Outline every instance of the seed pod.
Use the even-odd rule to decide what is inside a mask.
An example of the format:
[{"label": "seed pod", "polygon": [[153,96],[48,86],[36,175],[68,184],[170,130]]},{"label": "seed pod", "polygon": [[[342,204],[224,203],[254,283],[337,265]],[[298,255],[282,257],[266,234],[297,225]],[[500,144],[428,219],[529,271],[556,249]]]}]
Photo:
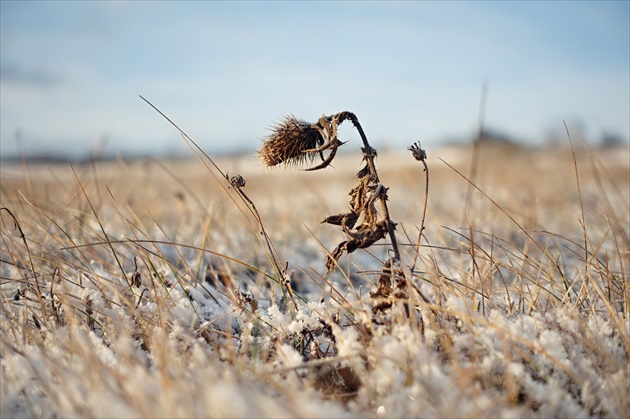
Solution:
[{"label": "seed pod", "polygon": [[324,140],[318,126],[296,118],[293,116],[287,116],[279,123],[274,126],[271,134],[264,140],[261,148],[258,154],[263,164],[269,167],[283,163],[288,165],[293,164],[299,165],[308,159],[312,161],[316,154],[313,150],[317,149],[319,145],[324,144]]}]

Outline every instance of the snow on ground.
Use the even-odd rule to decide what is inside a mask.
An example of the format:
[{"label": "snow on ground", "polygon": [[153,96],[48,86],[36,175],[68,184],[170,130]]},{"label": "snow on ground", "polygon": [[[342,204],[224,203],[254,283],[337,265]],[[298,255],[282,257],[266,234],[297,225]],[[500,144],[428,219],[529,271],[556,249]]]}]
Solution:
[{"label": "snow on ground", "polygon": [[[446,167],[430,159],[431,189],[425,236],[409,284],[387,309],[378,311],[372,295],[390,246],[382,244],[340,259],[340,268],[325,276],[324,257],[344,236],[336,227],[318,224],[325,216],[347,210],[347,194],[360,163],[345,155],[336,164],[336,171],[313,175],[278,171],[265,173],[248,162],[221,161],[249,181],[245,190],[255,203],[284,271],[280,275],[254,216],[243,201],[239,210],[231,200],[235,191],[218,187],[199,163],[171,163],[177,179],[149,163],[79,168],[80,187],[68,168],[34,168],[29,178],[13,173],[2,192],[2,223],[0,389],[2,417],[501,417],[628,417],[630,413],[629,381],[628,256],[630,227],[624,167],[608,166],[600,179],[581,171],[582,196],[600,197],[585,202],[584,220],[576,190],[573,162],[564,151],[549,152],[488,150],[477,182],[500,207],[478,194],[466,206],[466,182]],[[399,155],[383,158],[381,181],[390,187],[390,203],[403,249],[403,266],[411,268],[424,193],[422,171]],[[451,149],[439,152],[459,168],[468,161]],[[556,165],[531,168],[547,158]]]}]

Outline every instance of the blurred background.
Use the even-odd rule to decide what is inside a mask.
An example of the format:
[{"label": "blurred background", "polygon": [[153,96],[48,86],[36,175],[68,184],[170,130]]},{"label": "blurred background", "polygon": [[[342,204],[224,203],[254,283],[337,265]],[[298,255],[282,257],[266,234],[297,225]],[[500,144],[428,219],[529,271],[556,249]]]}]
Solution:
[{"label": "blurred background", "polygon": [[[469,141],[476,135],[482,92],[486,85],[485,128],[489,136],[526,145],[566,143],[563,120],[592,146],[628,144],[630,136],[630,10],[628,1],[490,2],[38,2],[1,0],[0,153],[4,160],[24,155],[79,159],[89,156],[185,155],[189,153],[178,132],[137,96],[141,94],[168,115],[209,153],[252,153],[282,115],[290,114],[314,122],[321,115],[347,110],[355,112],[374,146],[405,147],[418,139],[426,146]],[[342,140],[357,137],[349,128],[342,132]]]}]

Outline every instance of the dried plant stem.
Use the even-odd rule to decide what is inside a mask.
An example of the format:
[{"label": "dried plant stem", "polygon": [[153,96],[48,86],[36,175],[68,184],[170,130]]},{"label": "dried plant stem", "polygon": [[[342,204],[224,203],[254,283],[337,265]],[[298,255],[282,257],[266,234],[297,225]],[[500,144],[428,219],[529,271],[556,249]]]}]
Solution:
[{"label": "dried plant stem", "polygon": [[103,224],[100,219],[96,210],[86,191],[77,174],[71,163],[70,168],[76,181],[78,186],[86,200],[97,222],[105,240],[105,241],[110,249],[123,278],[124,278],[130,289],[131,287],[131,283],[125,272],[123,265],[119,258],[118,254],[112,245],[108,234]]},{"label": "dried plant stem", "polygon": [[[400,251],[398,245],[395,230],[395,224],[391,219],[387,203],[387,197],[386,193],[379,194],[378,198],[380,201],[383,212],[383,217],[387,224],[388,233],[390,237],[395,260],[400,262],[401,258]],[[378,175],[374,160],[377,154],[375,150],[371,148],[358,121],[352,121],[362,137],[363,141],[366,146],[362,150],[364,159],[366,162],[370,174],[379,185],[381,184]]]},{"label": "dried plant stem", "polygon": [[[588,238],[586,228],[586,221],[583,201],[578,170],[577,162],[575,153],[575,149],[573,143],[567,124],[563,120],[564,127],[570,144],[574,166],[576,182],[577,186],[579,200],[582,220],[582,225],[584,244],[585,260],[589,259],[588,258]],[[584,267],[588,270],[588,264]]]},{"label": "dried plant stem", "polygon": [[468,217],[468,213],[467,208],[472,207],[472,196],[473,188],[472,186],[476,181],[479,163],[480,150],[484,135],[484,127],[485,113],[487,98],[487,83],[484,79],[482,86],[478,117],[478,127],[477,134],[473,142],[473,148],[471,156],[469,179],[472,182],[468,184],[466,194],[464,210],[461,223],[465,224]]},{"label": "dried plant stem", "polygon": [[283,268],[276,250],[271,241],[267,233],[259,213],[253,201],[247,196],[243,190],[246,181],[239,175],[234,176],[229,179],[227,174],[225,178],[229,181],[236,191],[250,206],[253,214],[260,228],[265,241],[274,267],[279,280],[284,290],[288,293],[291,300],[296,311],[300,311],[296,302],[293,291],[290,284],[290,280],[287,273],[287,269]]},{"label": "dried plant stem", "polygon": [[496,207],[500,211],[509,218],[512,223],[518,227],[521,232],[525,234],[525,235],[547,258],[561,277],[566,288],[569,289],[567,278],[557,259],[544,247],[537,241],[535,240],[533,236],[516,221],[514,217],[510,214],[499,204],[494,200],[485,192],[459,171],[451,165],[442,159],[440,159],[443,163],[469,183],[474,188],[478,191]]},{"label": "dried plant stem", "polygon": [[[351,121],[357,130],[361,138],[364,145],[362,149],[363,157],[366,162],[370,175],[373,176],[376,183],[380,184],[380,182],[374,160],[377,155],[376,150],[372,148],[358,119],[354,113],[348,112],[347,111],[338,114],[340,123],[347,119]],[[395,224],[391,219],[387,203],[387,195],[382,193],[379,198],[383,212],[383,216],[386,221],[388,232],[392,245],[395,260],[400,262],[401,258],[395,231]]]},{"label": "dried plant stem", "polygon": [[[363,155],[369,169],[370,174],[374,176],[376,182],[380,184],[380,182],[374,160],[377,154],[375,150],[370,145],[362,127],[355,114],[350,112],[343,112],[339,114],[340,124],[344,119],[349,119],[353,124],[357,130],[363,142],[364,146],[362,149]],[[392,245],[395,260],[400,261],[401,257],[395,231],[395,224],[391,219],[387,203],[387,197],[386,194],[379,197],[383,211],[383,216],[387,223],[388,231]]]},{"label": "dried plant stem", "polygon": [[426,215],[428,202],[429,184],[429,173],[428,166],[426,162],[427,154],[421,147],[420,142],[416,142],[407,149],[411,151],[414,158],[422,163],[424,167],[425,179],[425,192],[422,217],[419,230],[418,239],[416,245],[416,249],[414,257],[414,261],[411,268],[411,272],[413,272],[418,259],[421,244],[421,240],[424,232]]},{"label": "dried plant stem", "polygon": [[[45,313],[45,307],[38,279],[38,275],[35,269],[31,252],[25,235],[17,219],[13,213],[6,207],[0,208],[0,213],[2,210],[6,211],[13,220],[15,228],[18,230],[21,239],[25,246],[27,253],[35,286],[33,287],[36,291],[40,305]],[[24,279],[26,283],[30,285],[28,280],[28,276],[25,276]],[[16,262],[14,266],[19,266]]]},{"label": "dried plant stem", "polygon": [[[283,287],[283,291],[286,288],[297,311],[293,291],[289,289],[290,285],[286,279],[286,274],[285,270],[281,268],[280,259],[265,229],[260,216],[254,204],[245,194],[242,189],[245,185],[245,180],[239,175],[230,178],[228,174],[223,172],[210,156],[191,138],[158,108],[140,94],[139,97],[157,112],[179,131],[185,141],[193,151],[197,157],[214,177],[243,214],[245,215],[244,211],[231,194],[226,190],[233,187],[240,199],[244,202],[255,219],[260,229],[268,250],[268,256],[272,262],[278,276],[278,280]],[[209,168],[206,162],[201,158],[201,154],[208,161],[219,174],[219,176]],[[252,230],[256,231],[255,227],[248,221]],[[227,181],[227,186],[221,179]],[[258,241],[260,239],[257,234]],[[299,131],[296,127],[296,132]]]}]

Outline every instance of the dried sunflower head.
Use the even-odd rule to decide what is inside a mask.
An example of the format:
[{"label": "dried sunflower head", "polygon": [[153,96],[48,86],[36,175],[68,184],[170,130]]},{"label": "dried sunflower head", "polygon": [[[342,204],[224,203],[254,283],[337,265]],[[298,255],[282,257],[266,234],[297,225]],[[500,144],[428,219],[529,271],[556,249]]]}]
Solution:
[{"label": "dried sunflower head", "polygon": [[296,118],[291,115],[286,117],[272,128],[272,132],[269,136],[265,138],[258,154],[264,165],[270,167],[283,163],[288,165],[293,164],[299,165],[308,159],[312,161],[317,153],[313,151],[325,142],[321,130],[318,126]]}]

